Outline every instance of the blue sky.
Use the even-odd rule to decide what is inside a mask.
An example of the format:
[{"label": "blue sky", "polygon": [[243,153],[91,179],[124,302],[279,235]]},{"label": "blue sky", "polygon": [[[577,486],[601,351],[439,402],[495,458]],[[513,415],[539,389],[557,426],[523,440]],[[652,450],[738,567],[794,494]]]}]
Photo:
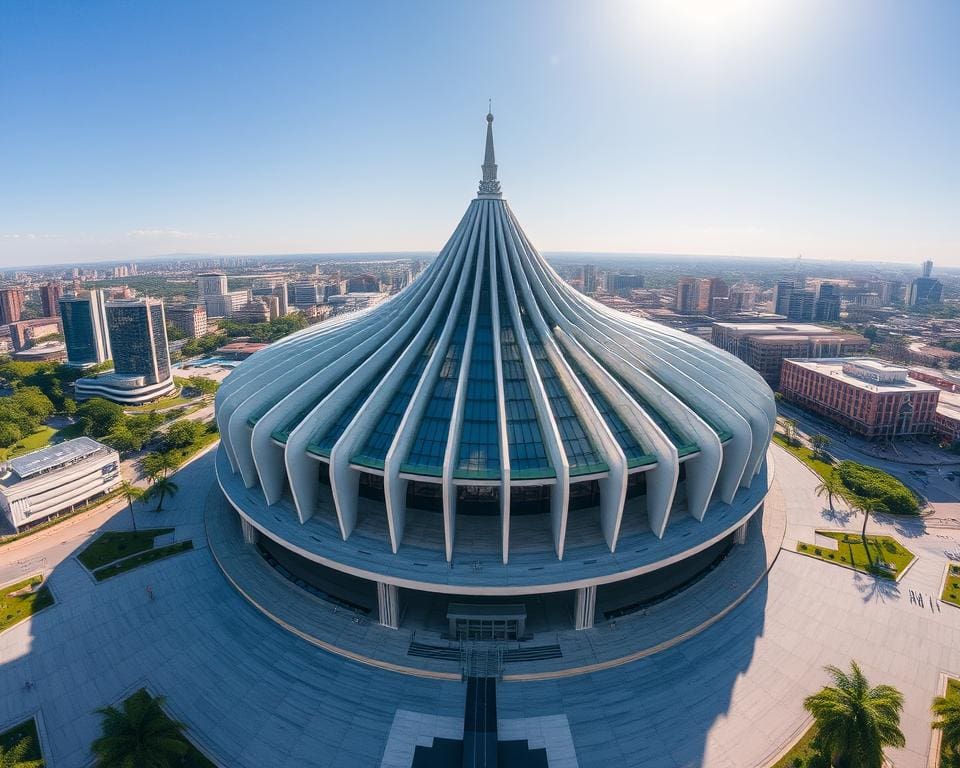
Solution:
[{"label": "blue sky", "polygon": [[0,266],[140,257],[169,252],[238,253],[437,250],[454,228],[479,180],[487,98],[495,100],[497,152],[505,195],[541,250],[559,250],[793,256],[960,264],[960,2],[717,0],[324,3],[318,2],[73,2],[0,0]]}]

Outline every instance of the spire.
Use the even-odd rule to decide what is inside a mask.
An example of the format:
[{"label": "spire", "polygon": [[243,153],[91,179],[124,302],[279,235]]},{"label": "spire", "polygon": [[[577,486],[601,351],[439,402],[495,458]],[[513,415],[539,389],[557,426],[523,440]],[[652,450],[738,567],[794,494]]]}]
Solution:
[{"label": "spire", "polygon": [[492,102],[486,118],[487,126],[484,162],[482,166],[482,179],[479,186],[478,195],[482,197],[501,197],[500,183],[497,179],[497,166],[495,160],[492,125],[494,118],[492,114]]}]

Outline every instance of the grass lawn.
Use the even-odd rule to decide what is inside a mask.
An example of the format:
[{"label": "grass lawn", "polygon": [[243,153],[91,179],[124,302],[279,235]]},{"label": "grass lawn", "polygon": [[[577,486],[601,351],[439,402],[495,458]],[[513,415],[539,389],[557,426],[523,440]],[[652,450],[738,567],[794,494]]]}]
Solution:
[{"label": "grass lawn", "polygon": [[53,595],[47,586],[41,586],[44,577],[37,575],[3,588],[0,594],[0,632],[7,629],[54,603]]},{"label": "grass lawn", "polygon": [[194,548],[191,539],[154,549],[150,549],[122,560],[113,563],[100,568],[92,573],[97,581],[102,581],[139,567]]},{"label": "grass lawn", "polygon": [[174,528],[162,528],[139,531],[109,532],[103,534],[96,539],[79,554],[78,558],[85,567],[92,571],[127,556],[152,549],[154,540],[157,536],[173,532]]},{"label": "grass lawn", "polygon": [[25,761],[42,761],[43,757],[41,752],[38,732],[35,720],[31,718],[5,731],[0,734],[0,745],[5,751],[13,748],[24,738],[30,738],[30,747],[24,757]]},{"label": "grass lawn", "polygon": [[178,394],[139,406],[125,408],[126,413],[137,414],[148,413],[162,409],[183,405],[194,402],[197,398],[196,397],[188,398],[182,396]]},{"label": "grass lawn", "polygon": [[0,457],[4,460],[12,458],[44,447],[49,444],[58,431],[48,426],[41,426],[37,431],[22,439],[18,443],[7,449],[0,450]]},{"label": "grass lawn", "polygon": [[779,432],[774,432],[773,439],[777,444],[788,451],[822,477],[828,477],[834,470],[833,464],[829,461],[824,460],[811,449],[802,445],[796,445],[789,443],[784,435]]},{"label": "grass lawn", "polygon": [[798,741],[772,768],[802,768],[808,765],[811,758],[815,757],[816,754],[811,744],[816,734],[815,727],[811,726],[801,737]]},{"label": "grass lawn", "polygon": [[[869,560],[861,537],[858,533],[817,531],[817,534],[837,540],[839,544],[837,551],[802,542],[797,545],[797,552],[826,561],[848,566],[865,573],[869,573]],[[870,555],[874,563],[881,559],[892,566],[891,576],[896,579],[916,556],[891,537],[885,536],[868,535],[867,539],[870,546]]]},{"label": "grass lawn", "polygon": [[940,599],[944,602],[960,607],[960,563],[950,563],[943,591]]}]

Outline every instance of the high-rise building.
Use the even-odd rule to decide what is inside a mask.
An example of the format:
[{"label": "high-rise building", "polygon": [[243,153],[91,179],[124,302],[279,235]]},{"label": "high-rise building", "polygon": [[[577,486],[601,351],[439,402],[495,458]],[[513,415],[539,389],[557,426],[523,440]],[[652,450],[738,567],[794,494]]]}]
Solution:
[{"label": "high-rise building", "polygon": [[0,289],[0,326],[19,321],[21,319],[24,300],[24,292],[23,288],[14,287]]},{"label": "high-rise building", "polygon": [[165,307],[167,321],[173,326],[192,338],[198,338],[206,334],[208,329],[206,308],[199,304],[183,304]]},{"label": "high-rise building", "polygon": [[629,296],[633,290],[644,288],[644,278],[642,274],[632,273],[609,273],[607,276],[607,291],[612,294],[623,296]]},{"label": "high-rise building", "polygon": [[[290,303],[297,307],[308,307],[323,303],[325,296],[322,292],[323,286],[311,281],[292,282],[289,286],[290,296]],[[339,294],[339,288],[334,292]]]},{"label": "high-rise building", "polygon": [[206,296],[223,294],[227,293],[228,287],[227,278],[225,274],[221,272],[204,272],[197,275],[198,298],[202,301]]},{"label": "high-rise building", "polygon": [[78,400],[94,397],[101,397],[125,404],[135,404],[155,399],[172,391],[174,387],[171,371],[163,303],[160,299],[144,298],[136,300],[107,302],[106,307],[107,324],[114,363],[114,372],[98,376],[78,379],[75,385],[75,393]]},{"label": "high-rise building", "polygon": [[774,289],[773,310],[775,314],[786,316],[790,320],[796,322],[811,322],[814,317],[816,297],[812,290],[806,290],[799,286],[792,280],[779,280]]},{"label": "high-rise building", "polygon": [[[262,284],[260,285],[255,284],[252,290],[252,296],[255,298],[264,298],[269,305],[271,297],[277,299],[277,310],[278,316],[284,316],[289,313],[289,308],[286,282],[279,282],[271,280],[269,285]],[[265,283],[269,281],[261,281]]]},{"label": "high-rise building", "polygon": [[238,290],[215,294],[208,294],[204,296],[203,300],[206,311],[207,317],[229,317],[237,310],[249,303],[251,298],[251,294],[249,290]]},{"label": "high-rise building", "polygon": [[596,267],[593,265],[584,265],[582,271],[583,293],[588,294],[593,294],[597,288],[597,278]]},{"label": "high-rise building", "polygon": [[697,280],[692,277],[680,277],[677,284],[675,309],[678,313],[685,314],[692,314],[696,312],[698,300]]},{"label": "high-rise building", "polygon": [[103,293],[99,290],[88,290],[75,295],[62,296],[58,301],[67,351],[68,364],[81,367],[87,367],[101,363],[111,358],[111,349],[107,326]]},{"label": "high-rise building", "polygon": [[840,316],[841,300],[836,285],[829,283],[822,283],[819,287],[815,306],[813,319],[820,322],[834,322],[839,321]]},{"label": "high-rise building", "polygon": [[375,275],[369,274],[363,274],[350,277],[347,281],[347,293],[374,293],[379,292],[380,288],[379,280]]},{"label": "high-rise building", "polygon": [[940,304],[942,300],[943,284],[938,280],[931,277],[933,262],[929,260],[922,262],[922,277],[915,278],[910,285],[907,298],[908,306],[918,306],[932,304]]},{"label": "high-rise building", "polygon": [[711,278],[702,278],[697,281],[697,311],[703,313],[709,313],[712,308],[714,299],[719,298],[726,298],[729,293],[729,288],[725,281],[718,277]]},{"label": "high-rise building", "polygon": [[61,283],[55,282],[50,282],[40,287],[40,296],[43,316],[48,317],[58,316],[59,312],[59,300],[63,293],[63,288]]}]

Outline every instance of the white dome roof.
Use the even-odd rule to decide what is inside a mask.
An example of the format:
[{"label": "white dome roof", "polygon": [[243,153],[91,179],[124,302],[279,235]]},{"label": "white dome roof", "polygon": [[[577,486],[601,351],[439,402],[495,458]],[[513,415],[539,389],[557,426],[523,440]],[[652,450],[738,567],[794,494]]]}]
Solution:
[{"label": "white dome roof", "polygon": [[564,558],[572,496],[587,483],[598,492],[597,532],[611,553],[617,549],[630,484],[642,481],[645,500],[640,512],[653,535],[662,538],[676,508],[702,521],[713,498],[729,505],[761,469],[777,415],[772,392],[759,376],[739,360],[693,336],[611,310],[567,286],[533,247],[501,193],[493,153],[492,121],[488,117],[486,152],[480,191],[436,260],[405,290],[374,309],[320,323],[275,343],[244,362],[227,378],[217,394],[217,419],[231,469],[270,506],[289,493],[301,525],[307,522],[330,495],[341,537],[348,540],[357,525],[362,478],[381,484],[390,550],[402,553],[411,487],[436,491],[439,547],[448,561],[454,556],[459,508],[467,509],[464,487],[493,503],[489,525],[507,564],[511,550],[511,498],[528,497],[532,487],[549,487],[549,525],[555,557]]}]

